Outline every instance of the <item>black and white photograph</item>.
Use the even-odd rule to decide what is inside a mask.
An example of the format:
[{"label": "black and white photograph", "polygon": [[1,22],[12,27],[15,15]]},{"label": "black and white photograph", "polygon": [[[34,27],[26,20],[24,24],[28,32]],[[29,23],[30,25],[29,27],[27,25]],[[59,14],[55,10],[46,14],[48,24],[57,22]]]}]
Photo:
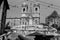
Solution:
[{"label": "black and white photograph", "polygon": [[60,40],[60,0],[0,0],[0,40]]}]

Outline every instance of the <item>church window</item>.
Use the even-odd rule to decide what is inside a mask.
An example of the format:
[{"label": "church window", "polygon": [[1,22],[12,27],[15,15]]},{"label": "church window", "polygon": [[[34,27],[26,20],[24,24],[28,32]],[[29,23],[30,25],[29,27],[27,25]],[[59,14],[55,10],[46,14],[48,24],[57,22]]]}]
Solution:
[{"label": "church window", "polygon": [[27,9],[23,8],[23,12],[27,11],[25,10]]},{"label": "church window", "polygon": [[37,20],[35,20],[36,22],[37,24]]},{"label": "church window", "polygon": [[24,21],[23,24],[24,26]]},{"label": "church window", "polygon": [[37,20],[35,20],[35,24],[37,24]]},{"label": "church window", "polygon": [[34,10],[34,12],[39,12],[39,7],[35,7]]},{"label": "church window", "polygon": [[39,8],[35,8],[35,11],[39,10],[37,9]]}]

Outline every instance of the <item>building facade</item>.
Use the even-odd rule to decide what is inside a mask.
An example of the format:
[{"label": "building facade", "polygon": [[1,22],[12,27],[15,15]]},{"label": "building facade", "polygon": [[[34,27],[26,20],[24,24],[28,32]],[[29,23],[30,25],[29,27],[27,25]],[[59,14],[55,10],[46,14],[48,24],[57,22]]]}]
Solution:
[{"label": "building facade", "polygon": [[[9,19],[11,23],[15,25],[19,24],[20,25],[39,25],[40,21],[40,4],[39,3],[27,2],[23,2],[20,7],[21,7],[20,19],[19,17],[18,20],[16,16],[16,18],[7,18],[8,21]],[[19,19],[19,23],[18,21]],[[13,21],[13,22],[12,23],[12,21]],[[18,22],[18,23],[17,24],[17,22]]]},{"label": "building facade", "polygon": [[[36,31],[40,33],[47,35],[54,35],[52,34],[56,32],[51,32],[51,34],[49,30],[48,32],[48,28],[45,28],[44,30],[43,25],[40,25],[40,4],[38,2],[30,1],[26,1],[22,3],[21,4],[20,8],[21,6],[21,13],[19,15],[21,16],[19,18],[15,17],[16,18],[8,18],[6,19],[6,23],[10,22],[9,25],[10,27],[11,25],[12,29],[16,29],[18,34],[19,32],[22,36],[23,34],[26,35],[32,33]],[[47,18],[46,20],[48,20]],[[8,20],[8,21],[7,22],[7,20]],[[47,22],[48,24],[48,21]],[[28,31],[27,32],[27,30],[28,30]],[[38,31],[38,30],[39,30],[40,31]],[[15,30],[15,32],[16,32],[16,31]],[[46,31],[47,31],[47,32],[46,33]]]},{"label": "building facade", "polygon": [[[19,15],[20,15],[19,19],[18,17],[12,18],[7,18],[6,21],[6,25],[9,21],[10,22],[9,25],[10,26],[13,28],[20,30],[34,30],[38,30],[39,25],[41,29],[43,26],[44,25],[40,25],[40,4],[38,2],[30,1],[26,1],[20,4],[22,5],[19,7],[21,7],[21,11]],[[26,31],[22,32],[22,31],[20,32],[24,34],[27,33],[31,33],[28,31]],[[30,31],[32,32],[34,31]],[[17,32],[18,32],[18,31],[17,30]]]}]

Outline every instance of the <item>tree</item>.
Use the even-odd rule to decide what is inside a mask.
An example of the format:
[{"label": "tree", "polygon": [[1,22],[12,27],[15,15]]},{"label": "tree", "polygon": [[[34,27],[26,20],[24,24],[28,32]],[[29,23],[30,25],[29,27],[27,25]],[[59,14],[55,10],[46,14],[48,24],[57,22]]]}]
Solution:
[{"label": "tree", "polygon": [[57,24],[53,24],[51,25],[52,27],[57,29],[58,27],[58,25]]},{"label": "tree", "polygon": [[51,15],[50,15],[46,18],[48,26],[50,23],[50,22],[54,22],[54,24],[50,26],[57,28],[56,26],[59,26],[55,23],[55,19],[59,17],[57,11],[54,10]]},{"label": "tree", "polygon": [[51,15],[51,16],[54,20],[54,24],[51,26],[57,28],[59,26],[55,23],[55,19],[59,17],[58,16],[57,11],[54,10]]},{"label": "tree", "polygon": [[55,20],[58,16],[57,11],[54,10],[51,15],[51,16],[54,20],[54,24],[55,24]]},{"label": "tree", "polygon": [[4,0],[0,0],[0,7],[1,5],[3,1]]},{"label": "tree", "polygon": [[6,19],[7,13],[8,8],[9,10],[9,5],[7,0],[0,0],[0,6],[1,6],[3,2],[3,8],[2,12],[1,23],[0,34],[3,34],[4,32]]}]

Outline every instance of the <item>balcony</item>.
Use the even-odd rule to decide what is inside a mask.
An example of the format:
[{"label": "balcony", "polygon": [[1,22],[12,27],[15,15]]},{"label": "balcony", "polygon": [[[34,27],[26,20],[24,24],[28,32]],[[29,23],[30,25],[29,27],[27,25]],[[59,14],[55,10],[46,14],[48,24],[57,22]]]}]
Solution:
[{"label": "balcony", "polygon": [[41,30],[46,30],[48,29],[44,29],[43,26],[44,25],[17,25],[19,26],[14,26],[10,29],[22,30],[27,30],[25,31],[30,30],[40,30],[43,31]]}]

